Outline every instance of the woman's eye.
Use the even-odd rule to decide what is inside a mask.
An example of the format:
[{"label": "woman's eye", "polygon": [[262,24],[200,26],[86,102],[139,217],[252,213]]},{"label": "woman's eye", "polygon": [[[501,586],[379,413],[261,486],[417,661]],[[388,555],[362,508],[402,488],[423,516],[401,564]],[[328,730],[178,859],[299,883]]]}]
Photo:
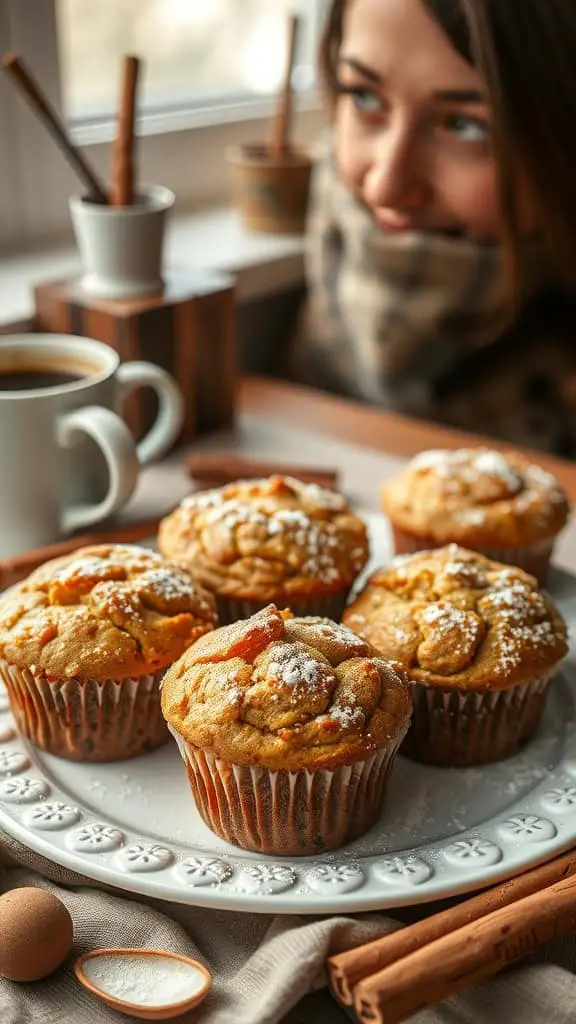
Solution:
[{"label": "woman's eye", "polygon": [[449,118],[446,123],[446,127],[450,133],[467,142],[486,142],[490,137],[490,129],[488,123],[476,117],[462,115],[457,115]]},{"label": "woman's eye", "polygon": [[342,95],[349,95],[354,105],[359,112],[365,114],[379,114],[383,112],[384,106],[382,99],[374,92],[366,88],[354,86],[339,86],[339,93]]}]

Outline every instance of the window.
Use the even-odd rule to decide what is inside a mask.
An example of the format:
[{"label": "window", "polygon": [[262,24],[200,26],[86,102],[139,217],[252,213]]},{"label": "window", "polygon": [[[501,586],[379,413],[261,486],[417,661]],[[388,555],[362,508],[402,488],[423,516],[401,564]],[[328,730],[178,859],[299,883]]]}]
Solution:
[{"label": "window", "polygon": [[[289,0],[117,0],[57,0],[57,14],[62,91],[65,113],[74,121],[110,116],[118,102],[115,89],[122,53],[137,53],[144,60],[145,74],[142,84],[142,108],[146,112],[202,105],[250,96],[267,96],[279,87],[285,56],[285,21],[291,6]],[[312,19],[308,18],[302,23],[295,72],[295,85],[303,91],[313,86],[315,35]]]},{"label": "window", "polygon": [[[285,60],[285,24],[288,11],[297,10],[302,16],[294,78],[298,111],[297,139],[304,144],[315,139],[321,123],[315,89],[316,50],[327,0],[0,0],[0,42],[3,51],[10,49],[23,54],[27,64],[66,119],[73,138],[102,176],[109,176],[110,148],[119,88],[120,59],[123,53],[136,53],[143,59],[138,128],[138,166],[147,181],[162,181],[175,191],[179,201],[188,205],[223,201],[229,188],[224,154],[225,144],[265,138]],[[0,129],[11,145],[3,145],[0,160],[0,195],[10,194],[10,203],[0,201],[0,246],[69,230],[68,195],[78,187],[62,158],[9,82],[0,82]]]}]

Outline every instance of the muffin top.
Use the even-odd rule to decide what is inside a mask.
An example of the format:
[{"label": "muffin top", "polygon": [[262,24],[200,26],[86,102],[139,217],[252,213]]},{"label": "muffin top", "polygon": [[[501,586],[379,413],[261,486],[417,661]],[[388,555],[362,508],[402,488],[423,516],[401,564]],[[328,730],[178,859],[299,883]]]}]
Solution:
[{"label": "muffin top", "polygon": [[564,657],[568,650],[566,625],[550,599],[538,587],[537,581],[522,570],[494,562],[479,554],[451,545],[443,548],[395,558],[389,567],[373,575],[360,595],[346,610],[343,621],[414,679],[430,685],[487,690],[499,690],[546,674]]},{"label": "muffin top", "polygon": [[487,448],[478,447],[469,449],[424,451],[413,459],[402,473],[384,484],[382,491],[383,508],[397,526],[418,537],[427,538],[438,545],[453,542],[470,547],[522,547],[553,538],[565,526],[570,510],[567,498],[554,477],[515,451],[505,455]]},{"label": "muffin top", "polygon": [[396,671],[356,634],[331,620],[317,617],[297,618],[270,605],[248,619],[223,627],[198,640],[166,674],[162,688],[162,711],[176,734],[195,746],[235,764],[260,765],[273,770],[332,768],[362,760],[406,732],[411,713],[411,700],[408,687]]},{"label": "muffin top", "polygon": [[333,491],[280,476],[265,479],[239,481],[224,487],[191,495],[160,524],[158,544],[164,555],[188,567],[210,589],[223,596],[264,601],[289,602],[292,596],[305,597],[333,592],[351,584],[367,561],[368,547],[366,527],[352,512],[344,497]]},{"label": "muffin top", "polygon": [[190,644],[217,624],[213,598],[184,570],[168,563],[152,551],[137,546],[100,545],[88,547],[44,564],[20,584],[7,591],[0,600],[0,657],[13,665],[39,671],[54,679],[122,679],[155,672],[175,661]]}]

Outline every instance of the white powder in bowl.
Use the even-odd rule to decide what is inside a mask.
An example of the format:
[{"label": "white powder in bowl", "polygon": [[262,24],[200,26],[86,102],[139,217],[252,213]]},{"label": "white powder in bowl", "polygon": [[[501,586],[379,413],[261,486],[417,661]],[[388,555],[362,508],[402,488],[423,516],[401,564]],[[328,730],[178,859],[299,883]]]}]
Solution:
[{"label": "white powder in bowl", "polygon": [[204,974],[195,966],[171,957],[156,956],[120,955],[111,953],[86,959],[83,963],[83,971],[87,979],[103,993],[126,1002],[147,1007],[159,1007],[177,1004],[191,998],[205,987],[206,981]]}]

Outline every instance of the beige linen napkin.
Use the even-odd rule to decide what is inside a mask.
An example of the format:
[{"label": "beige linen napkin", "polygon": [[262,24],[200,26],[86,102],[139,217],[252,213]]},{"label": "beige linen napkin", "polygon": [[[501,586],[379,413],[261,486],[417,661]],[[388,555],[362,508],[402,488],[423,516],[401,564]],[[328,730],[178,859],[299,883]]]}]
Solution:
[{"label": "beige linen napkin", "polygon": [[[74,920],[75,942],[73,953],[61,970],[42,982],[20,986],[0,979],[0,1024],[117,1024],[126,1019],[92,997],[75,980],[71,964],[80,953],[103,946],[152,947],[189,954],[206,963],[214,974],[214,989],[205,1004],[178,1019],[185,1024],[278,1024],[306,993],[324,983],[324,961],[329,952],[341,951],[397,928],[399,923],[378,914],[364,914],[354,918],[334,917],[316,918],[230,913],[124,896],[116,890],[101,888],[28,850],[0,831],[0,891],[24,885],[38,885],[53,891],[67,906]],[[576,1020],[576,935],[551,944],[534,959],[413,1018],[413,1024],[574,1024]],[[332,1024],[330,1010],[314,1024]],[[342,1019],[334,1006],[334,1022]]]}]

